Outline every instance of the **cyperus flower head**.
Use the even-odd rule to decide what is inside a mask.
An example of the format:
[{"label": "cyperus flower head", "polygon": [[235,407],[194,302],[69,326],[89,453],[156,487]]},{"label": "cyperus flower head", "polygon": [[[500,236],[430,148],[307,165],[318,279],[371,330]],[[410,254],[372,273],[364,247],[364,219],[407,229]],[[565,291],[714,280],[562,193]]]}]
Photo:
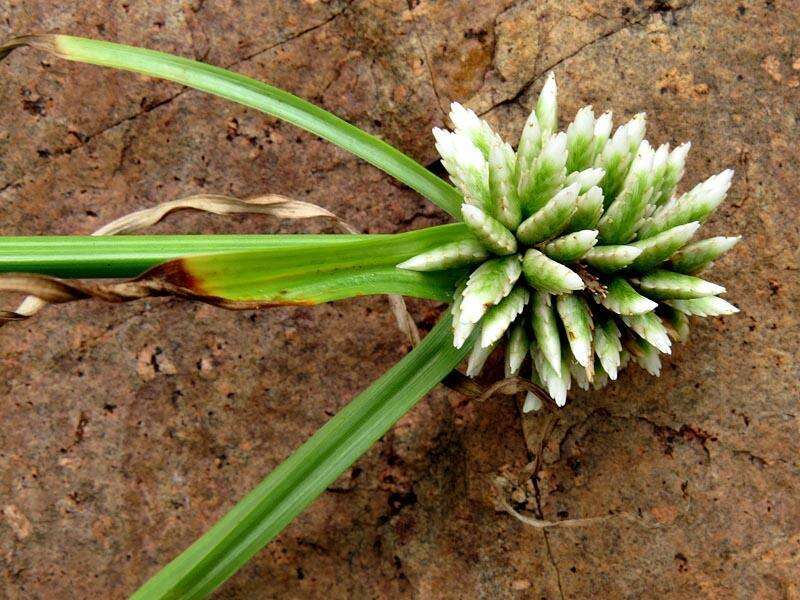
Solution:
[{"label": "cyperus flower head", "polygon": [[[531,380],[545,388],[558,405],[563,407],[573,379],[580,388],[601,387],[632,359],[654,376],[660,373],[659,353],[670,353],[671,340],[686,340],[689,329],[688,316],[717,316],[735,313],[738,309],[718,296],[726,289],[696,275],[738,242],[739,237],[714,237],[690,243],[700,226],[725,198],[733,173],[730,169],[711,177],[684,194],[676,195],[690,145],[652,147],[645,138],[645,116],[642,112],[612,132],[611,112],[596,117],[591,106],[582,108],[564,132],[558,132],[557,88],[551,73],[524,127],[516,151],[473,112],[454,102],[450,115],[455,131],[433,129],[437,149],[454,184],[463,195],[462,218],[474,237],[436,248],[397,265],[405,269],[428,271],[469,266],[472,272],[456,289],[453,304],[454,345],[461,347],[475,330],[479,330],[466,374],[476,376],[494,349],[506,342],[505,376],[518,375],[528,354],[531,358]],[[541,403],[530,393],[524,410],[536,410]]]}]

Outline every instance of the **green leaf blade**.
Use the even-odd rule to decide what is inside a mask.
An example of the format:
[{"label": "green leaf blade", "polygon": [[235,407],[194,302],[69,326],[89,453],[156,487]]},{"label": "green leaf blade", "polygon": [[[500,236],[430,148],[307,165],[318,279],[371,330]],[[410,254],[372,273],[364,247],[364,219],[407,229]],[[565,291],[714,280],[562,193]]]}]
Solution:
[{"label": "green leaf blade", "polygon": [[231,71],[182,57],[161,52],[104,41],[64,35],[43,35],[15,38],[0,46],[0,59],[16,46],[29,45],[52,52],[64,59],[134,72],[176,82],[238,103],[280,118],[339,146],[398,179],[456,218],[460,219],[461,196],[456,189],[411,158],[387,143],[313,104],[281,89]]},{"label": "green leaf blade", "polygon": [[466,343],[460,350],[453,347],[449,311],[416,348],[352,401],[277,468],[198,540],[148,581],[133,595],[134,599],[205,597],[231,576],[318,496],[402,416],[461,362],[473,344]]}]

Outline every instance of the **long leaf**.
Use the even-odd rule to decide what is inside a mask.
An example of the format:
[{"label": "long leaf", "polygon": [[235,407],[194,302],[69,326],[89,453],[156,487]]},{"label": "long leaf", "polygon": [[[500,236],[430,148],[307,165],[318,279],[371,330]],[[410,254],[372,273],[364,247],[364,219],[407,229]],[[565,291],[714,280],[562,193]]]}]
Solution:
[{"label": "long leaf", "polygon": [[472,339],[459,350],[453,347],[450,315],[448,311],[435,327],[416,348],[352,401],[277,468],[205,534],[152,578],[133,595],[134,599],[173,598],[199,598],[207,595],[239,569],[242,565],[272,539],[431,389],[459,364],[472,346]]},{"label": "long leaf", "polygon": [[51,52],[65,59],[136,72],[172,81],[225,98],[285,120],[342,147],[401,181],[459,220],[461,195],[450,185],[399,150],[317,106],[292,94],[259,81],[231,71],[174,55],[120,44],[65,35],[33,35],[10,39],[0,47],[0,60],[16,47],[30,45]]},{"label": "long leaf", "polygon": [[167,261],[187,256],[255,250],[291,254],[300,251],[317,251],[324,256],[336,252],[338,248],[359,247],[364,244],[374,253],[380,247],[383,258],[409,256],[441,244],[466,239],[471,235],[463,224],[454,224],[428,228],[401,234],[333,235],[288,234],[284,235],[129,235],[114,237],[82,236],[0,236],[0,272],[25,272],[67,278],[135,277],[152,267]]}]

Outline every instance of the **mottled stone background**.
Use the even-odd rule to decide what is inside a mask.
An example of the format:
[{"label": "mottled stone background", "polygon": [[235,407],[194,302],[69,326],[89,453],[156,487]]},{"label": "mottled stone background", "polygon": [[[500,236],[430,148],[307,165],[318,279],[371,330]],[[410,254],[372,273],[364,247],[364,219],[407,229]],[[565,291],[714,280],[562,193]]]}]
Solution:
[{"label": "mottled stone background", "polygon": [[[480,404],[441,390],[432,393],[273,543],[219,590],[219,598],[698,598],[800,598],[800,409],[798,405],[800,181],[800,6],[797,0],[361,1],[95,1],[3,0],[0,4],[1,35],[34,32],[73,33],[152,47],[226,66],[293,91],[398,145],[426,164],[436,161],[429,128],[442,124],[450,100],[466,102],[515,139],[549,69],[558,74],[563,123],[586,102],[624,119],[646,108],[652,142],[693,140],[688,185],[732,165],[737,173],[728,200],[706,226],[710,234],[746,234],[714,272],[742,313],[696,324],[691,340],[666,359],[660,380],[632,367],[608,391],[576,394],[555,417],[520,417],[514,398],[502,396]],[[82,302],[0,330],[0,598],[124,597],[184,548],[354,395],[408,350],[381,297],[316,307],[237,313],[167,299],[116,306]],[[0,66],[0,234],[84,233],[133,209],[205,190],[244,196],[273,191],[320,203],[368,232],[394,232],[446,221],[439,210],[373,168],[314,137],[264,115],[167,83],[70,63],[22,49]],[[158,228],[161,232],[299,231],[298,225],[266,219],[181,216]],[[497,510],[491,481],[499,474],[516,483],[512,500],[522,512],[552,520],[602,517],[581,526],[538,530]],[[416,301],[412,310],[423,328],[431,325],[440,307]],[[542,460],[536,481],[529,480],[537,457]]]}]

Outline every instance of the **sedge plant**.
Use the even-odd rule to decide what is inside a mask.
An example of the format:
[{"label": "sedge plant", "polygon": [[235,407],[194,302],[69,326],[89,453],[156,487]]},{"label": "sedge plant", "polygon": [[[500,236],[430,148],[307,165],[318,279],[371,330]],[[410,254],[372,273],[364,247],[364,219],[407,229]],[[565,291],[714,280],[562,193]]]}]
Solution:
[{"label": "sedge plant", "polygon": [[369,294],[390,294],[451,302],[441,319],[413,350],[337,414],[194,543],[136,591],[134,598],[194,598],[208,595],[273,538],[416,403],[467,359],[467,376],[477,375],[492,352],[504,345],[506,377],[522,375],[534,384],[524,401],[524,411],[538,410],[544,397],[563,407],[572,382],[583,388],[603,386],[631,361],[657,376],[661,353],[669,353],[672,341],[687,339],[690,317],[729,315],[738,310],[720,296],[726,289],[697,275],[740,240],[736,237],[713,237],[693,242],[699,228],[725,198],[733,172],[725,171],[680,194],[678,190],[690,144],[651,146],[646,139],[643,113],[614,130],[610,112],[596,116],[590,106],[580,110],[565,131],[559,132],[556,81],[549,75],[515,149],[473,112],[454,102],[450,116],[454,130],[434,129],[435,144],[454,186],[386,143],[310,103],[277,88],[230,71],[162,52],[63,35],[15,37],[0,48],[0,59],[18,46],[31,46],[70,60],[132,71],[181,83],[276,116],[338,145],[393,176],[450,214],[456,223],[393,235],[130,235],[103,238],[103,233],[126,233],[153,222],[171,210],[190,207],[219,212],[269,212],[291,216],[333,216],[323,210],[283,199],[244,203],[220,197],[197,198],[135,214],[96,236],[0,237],[0,290],[33,294],[18,310],[0,312],[0,321],[29,317],[45,302],[64,302],[90,297],[119,302],[154,295],[172,295],[233,308],[314,304]]}]

